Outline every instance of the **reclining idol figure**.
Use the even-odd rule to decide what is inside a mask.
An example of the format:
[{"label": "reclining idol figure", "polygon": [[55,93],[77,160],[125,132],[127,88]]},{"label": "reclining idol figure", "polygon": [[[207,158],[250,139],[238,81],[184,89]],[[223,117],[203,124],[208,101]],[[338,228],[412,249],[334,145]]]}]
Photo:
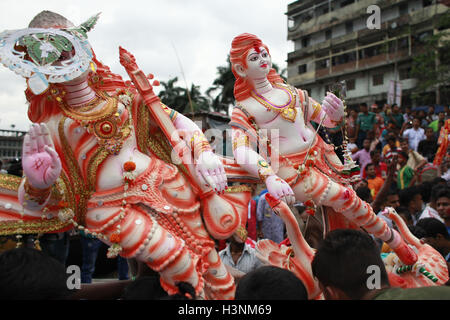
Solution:
[{"label": "reclining idol figure", "polygon": [[[193,285],[199,297],[207,299],[233,299],[235,287],[234,280],[219,259],[212,237],[225,240],[240,228],[240,210],[246,210],[250,192],[231,193],[227,189],[227,180],[222,163],[213,153],[203,133],[192,121],[161,103],[149,83],[132,84],[113,73],[97,59],[87,40],[87,34],[95,25],[98,15],[77,27],[65,18],[55,13],[44,11],[34,18],[27,29],[3,32],[0,36],[0,62],[27,80],[26,96],[29,103],[28,115],[33,124],[24,139],[22,164],[25,178],[19,180],[7,175],[0,176],[0,234],[7,234],[59,232],[76,227],[110,245],[108,255],[136,259],[145,263],[152,269],[160,273],[162,286],[170,295],[177,292],[177,282],[184,281]],[[173,147],[169,142],[171,134],[178,134],[193,158],[192,163],[174,161],[171,155]],[[146,97],[152,104],[146,104],[140,90],[146,85]],[[161,119],[156,119],[151,111],[159,108]],[[130,69],[129,74],[138,72]]]},{"label": "reclining idol figure", "polygon": [[[416,262],[417,256],[412,249],[408,247],[397,231],[388,227],[385,221],[375,215],[370,205],[360,199],[345,180],[344,167],[336,155],[332,146],[325,143],[316,133],[311,124],[314,121],[326,127],[334,127],[342,121],[344,115],[343,104],[334,94],[328,93],[321,105],[308,96],[307,92],[285,84],[272,67],[269,49],[255,35],[244,33],[234,38],[231,45],[230,58],[236,80],[234,90],[236,102],[230,124],[233,128],[233,153],[238,164],[254,177],[259,177],[266,185],[269,193],[276,199],[281,199],[291,206],[296,200],[321,206],[330,207],[336,213],[341,214],[355,227],[361,227],[371,234],[387,242],[405,264],[410,265]],[[273,168],[274,160],[279,159],[277,172]],[[259,151],[266,149],[268,156]]]}]

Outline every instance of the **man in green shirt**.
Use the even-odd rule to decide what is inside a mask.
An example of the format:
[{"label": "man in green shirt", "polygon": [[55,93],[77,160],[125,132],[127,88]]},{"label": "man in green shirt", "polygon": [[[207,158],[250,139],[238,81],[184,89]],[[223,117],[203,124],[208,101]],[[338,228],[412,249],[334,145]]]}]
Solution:
[{"label": "man in green shirt", "polygon": [[393,104],[391,108],[388,107],[385,116],[385,121],[386,123],[391,122],[395,124],[396,128],[401,129],[403,125],[404,121],[404,117],[402,113],[400,112],[400,108],[397,104]]},{"label": "man in green shirt", "polygon": [[373,130],[376,123],[376,113],[368,111],[368,107],[366,103],[362,103],[360,106],[360,112],[357,118],[356,125],[356,130],[355,134],[357,138],[357,144],[360,149],[362,148],[363,142],[366,138],[368,132]]}]

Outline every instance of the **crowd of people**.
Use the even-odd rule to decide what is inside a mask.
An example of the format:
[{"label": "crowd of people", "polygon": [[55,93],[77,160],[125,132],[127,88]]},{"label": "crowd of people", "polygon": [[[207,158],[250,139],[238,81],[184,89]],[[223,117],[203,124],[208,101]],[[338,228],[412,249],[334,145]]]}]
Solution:
[{"label": "crowd of people", "polygon": [[[398,105],[380,107],[363,103],[356,109],[350,109],[346,120],[349,145],[353,160],[360,166],[360,181],[353,186],[359,197],[371,204],[375,212],[387,221],[388,225],[395,228],[395,223],[380,213],[387,207],[393,207],[404,220],[414,235],[434,248],[444,257],[450,267],[450,189],[448,181],[450,177],[449,159],[445,157],[441,164],[434,166],[433,161],[439,146],[437,141],[441,128],[449,117],[448,106],[436,114],[433,107],[429,107],[428,112],[406,108],[403,113]],[[158,274],[139,264],[129,268],[135,261],[118,260],[118,276],[121,281],[105,283],[91,283],[100,244],[99,240],[80,234],[83,252],[82,275],[82,289],[74,293],[66,288],[67,275],[64,268],[67,257],[68,233],[45,236],[41,238],[40,251],[35,249],[35,241],[18,249],[5,250],[0,256],[0,287],[9,289],[3,290],[0,299],[120,299],[128,300],[196,299],[194,289],[187,283],[179,283],[179,294],[170,296],[160,286]],[[391,287],[380,255],[387,250],[384,243],[361,230],[335,230],[328,233],[323,240],[323,224],[309,215],[304,204],[295,203],[296,215],[300,224],[308,222],[308,230],[301,228],[304,236],[310,246],[317,250],[312,266],[312,272],[319,281],[325,299],[450,299],[449,286],[403,290]],[[235,300],[308,299],[305,286],[291,271],[265,265],[258,257],[255,247],[257,240],[269,239],[278,244],[290,244],[283,220],[273,212],[265,197],[267,190],[253,186],[253,196],[248,206],[247,239],[244,243],[234,236],[226,240],[216,241],[220,257],[237,283]],[[370,265],[377,265],[382,269],[381,286],[380,290],[369,290],[365,284],[365,268]],[[323,135],[331,144],[344,138],[341,130],[330,130]],[[32,276],[34,265],[45,271],[38,276]],[[17,278],[17,274],[30,274],[30,277]]]}]

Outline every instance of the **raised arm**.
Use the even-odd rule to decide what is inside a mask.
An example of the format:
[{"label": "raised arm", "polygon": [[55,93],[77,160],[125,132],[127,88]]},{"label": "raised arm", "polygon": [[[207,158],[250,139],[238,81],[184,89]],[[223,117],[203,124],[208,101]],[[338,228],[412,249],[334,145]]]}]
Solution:
[{"label": "raised arm", "polygon": [[49,200],[51,193],[51,188],[58,178],[61,172],[61,162],[59,157],[55,150],[53,142],[50,136],[49,130],[45,124],[33,124],[29,132],[25,135],[23,145],[23,155],[22,164],[25,177],[20,186],[18,195],[20,203],[28,210],[37,211],[41,210]]},{"label": "raised arm", "polygon": [[[342,122],[344,115],[343,102],[337,97],[332,93],[328,92],[321,105],[312,98],[308,98],[309,100],[308,116],[307,117],[308,121],[314,121],[320,123],[322,118],[325,116],[325,119],[322,125],[329,128],[334,128]],[[299,92],[300,96],[301,94],[304,98],[304,94]]]}]

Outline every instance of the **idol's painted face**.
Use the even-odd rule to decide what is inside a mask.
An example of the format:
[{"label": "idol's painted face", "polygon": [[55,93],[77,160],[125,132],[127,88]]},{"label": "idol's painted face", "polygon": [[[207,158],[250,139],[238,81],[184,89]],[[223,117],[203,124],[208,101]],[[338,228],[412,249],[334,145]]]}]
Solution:
[{"label": "idol's painted face", "polygon": [[256,51],[254,47],[250,50],[247,56],[247,66],[246,73],[249,78],[254,80],[263,78],[267,76],[272,67],[271,57],[265,48],[261,46]]}]

